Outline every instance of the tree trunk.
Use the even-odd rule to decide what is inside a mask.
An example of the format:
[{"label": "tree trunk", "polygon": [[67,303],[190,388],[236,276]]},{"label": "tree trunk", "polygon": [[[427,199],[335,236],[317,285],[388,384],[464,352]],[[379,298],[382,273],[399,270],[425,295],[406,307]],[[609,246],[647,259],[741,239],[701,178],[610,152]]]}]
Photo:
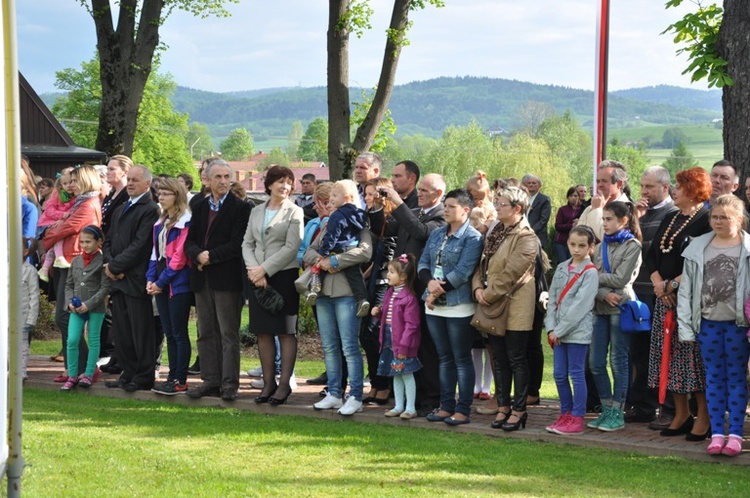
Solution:
[{"label": "tree trunk", "polygon": [[[719,34],[717,48],[720,56],[728,62],[727,71],[734,81],[734,86],[724,86],[722,99],[723,107],[723,129],[724,157],[734,163],[740,171],[741,186],[750,174],[750,8],[747,2],[732,0],[724,0],[724,14]],[[743,192],[742,186],[738,191]]]},{"label": "tree trunk", "polygon": [[408,15],[414,0],[395,0],[385,50],[377,89],[367,114],[356,132],[353,143],[350,137],[350,106],[348,76],[348,63],[349,31],[342,25],[341,20],[348,11],[349,0],[330,0],[329,7],[328,52],[328,103],[329,141],[328,148],[330,175],[333,180],[351,177],[356,156],[361,152],[366,152],[371,147],[379,127],[387,110],[392,93],[403,40],[408,26]]},{"label": "tree trunk", "polygon": [[413,0],[395,0],[389,30],[389,35],[386,43],[378,86],[370,108],[365,118],[357,130],[353,144],[353,148],[357,150],[366,151],[371,147],[379,127],[386,113],[392,93],[400,55],[406,31],[408,27],[408,16]]},{"label": "tree trunk", "polygon": [[[116,30],[113,25],[109,0],[92,0],[92,16],[95,22],[100,65],[100,75],[102,91],[98,133],[96,143],[98,149],[111,155],[120,153],[131,156],[133,151],[133,145],[139,109],[146,83],[151,72],[154,53],[159,41],[158,30],[160,23],[165,0],[145,0],[138,12],[138,0],[121,0]],[[136,16],[139,12],[140,16],[136,27]]]},{"label": "tree trunk", "polygon": [[350,133],[350,107],[348,74],[349,66],[349,31],[342,20],[347,12],[350,0],[329,0],[329,19],[327,37],[327,55],[328,131],[328,151],[330,178],[334,180],[351,177],[351,165],[347,170],[346,165],[353,161],[347,157],[352,155]]}]

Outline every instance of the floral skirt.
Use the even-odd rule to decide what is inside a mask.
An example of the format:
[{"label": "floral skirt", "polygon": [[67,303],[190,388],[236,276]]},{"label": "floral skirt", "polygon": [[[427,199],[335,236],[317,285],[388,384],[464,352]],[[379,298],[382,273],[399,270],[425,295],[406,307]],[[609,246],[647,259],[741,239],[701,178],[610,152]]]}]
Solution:
[{"label": "floral skirt", "polygon": [[[671,353],[667,383],[668,391],[678,394],[685,394],[695,392],[704,392],[706,388],[706,374],[698,342],[680,342],[677,326],[672,335]],[[648,386],[652,388],[659,388],[664,336],[663,320],[669,309],[661,299],[657,299],[654,310],[651,333],[651,343],[650,348]]]}]

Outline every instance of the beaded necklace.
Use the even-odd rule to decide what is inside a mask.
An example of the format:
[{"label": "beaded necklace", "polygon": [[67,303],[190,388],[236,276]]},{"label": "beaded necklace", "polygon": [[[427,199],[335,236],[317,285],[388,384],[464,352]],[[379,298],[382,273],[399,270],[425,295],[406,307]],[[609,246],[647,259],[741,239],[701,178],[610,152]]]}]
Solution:
[{"label": "beaded necklace", "polygon": [[[678,213],[673,217],[660,241],[660,250],[665,254],[669,253],[673,250],[675,238],[685,229],[700,210],[700,207],[697,207],[681,226],[669,237],[670,232],[680,213]],[[668,247],[664,246],[669,238]]]}]

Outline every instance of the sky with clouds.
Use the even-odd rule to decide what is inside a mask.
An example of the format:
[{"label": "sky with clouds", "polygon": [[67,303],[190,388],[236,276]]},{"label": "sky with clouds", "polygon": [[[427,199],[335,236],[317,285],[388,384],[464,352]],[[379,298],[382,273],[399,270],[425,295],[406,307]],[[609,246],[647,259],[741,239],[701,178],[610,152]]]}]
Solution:
[{"label": "sky with clouds", "polygon": [[[593,90],[596,24],[598,0],[445,0],[445,8],[432,8],[412,13],[413,27],[409,34],[411,45],[403,50],[397,74],[397,84],[446,76],[489,76]],[[323,0],[243,0],[238,4],[230,4],[231,18],[196,19],[183,12],[175,12],[161,28],[161,38],[169,46],[162,58],[162,71],[171,73],[179,85],[211,91],[233,91],[287,86],[324,86],[326,81],[326,56],[327,2]],[[612,1],[609,76],[609,90],[664,84],[691,87],[689,77],[681,75],[687,59],[676,56],[672,36],[659,34],[693,7],[692,3],[666,10],[664,0]],[[17,0],[19,67],[38,92],[54,91],[55,72],[66,67],[76,67],[93,56],[96,44],[93,20],[77,0]],[[371,88],[377,81],[392,1],[369,0],[375,12],[371,30],[360,39],[352,37],[350,48],[350,84]],[[704,90],[705,82],[692,86]]]}]

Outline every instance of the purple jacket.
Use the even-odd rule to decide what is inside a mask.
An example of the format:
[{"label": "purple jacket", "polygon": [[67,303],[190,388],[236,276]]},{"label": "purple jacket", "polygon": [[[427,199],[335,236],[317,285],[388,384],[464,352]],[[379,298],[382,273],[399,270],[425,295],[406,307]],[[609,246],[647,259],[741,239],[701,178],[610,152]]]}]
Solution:
[{"label": "purple jacket", "polygon": [[[407,357],[416,357],[421,340],[420,313],[420,302],[410,289],[405,288],[394,298],[391,329],[394,356],[403,355]],[[389,287],[384,297],[381,310],[379,338],[381,343],[381,352],[384,338],[385,325],[387,310],[393,295],[393,288]]]},{"label": "purple jacket", "polygon": [[554,239],[554,243],[566,244],[570,232],[573,227],[573,221],[580,216],[581,212],[580,206],[575,208],[569,204],[560,207],[557,212],[555,226],[556,233]]}]

